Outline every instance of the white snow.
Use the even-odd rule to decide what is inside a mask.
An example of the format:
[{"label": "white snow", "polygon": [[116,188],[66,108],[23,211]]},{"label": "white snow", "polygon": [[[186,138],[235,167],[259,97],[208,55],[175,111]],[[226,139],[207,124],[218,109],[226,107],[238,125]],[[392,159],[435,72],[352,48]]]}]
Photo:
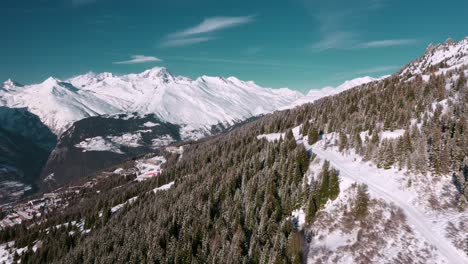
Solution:
[{"label": "white snow", "polygon": [[107,136],[104,138],[100,136],[95,137],[86,139],[75,145],[75,147],[83,149],[82,152],[93,151],[107,151],[114,152],[120,154],[124,153],[120,149],[121,146],[132,147],[137,147],[141,146],[140,142],[142,138],[141,136],[141,132],[137,132],[136,134],[132,134],[128,133],[121,135],[116,136],[112,135]]},{"label": "white snow", "polygon": [[137,176],[136,181],[143,181],[153,177],[157,176],[162,172],[161,165],[165,163],[166,159],[162,156],[155,156],[155,157],[148,159],[138,160],[136,163],[136,168],[138,169],[139,173]]},{"label": "white snow", "polygon": [[54,175],[55,177],[54,173],[53,173],[49,174],[49,175],[45,177],[43,181],[46,182],[55,180]]},{"label": "white snow", "polygon": [[[165,69],[156,67],[137,74],[131,74],[118,76],[108,73],[98,74],[90,73],[72,78],[63,82],[51,77],[42,83],[24,86],[20,89],[0,89],[0,106],[17,107],[27,107],[29,111],[39,116],[42,121],[57,134],[61,134],[65,130],[75,121],[91,116],[120,113],[155,114],[165,121],[181,125],[187,125],[194,130],[201,129],[209,130],[211,126],[220,123],[232,123],[262,113],[272,112],[291,103],[304,95],[298,92],[284,88],[280,89],[263,88],[252,82],[245,82],[233,77],[228,78],[203,76],[194,80],[184,77],[175,77]],[[9,82],[8,87],[15,85]]]},{"label": "white snow", "polygon": [[302,97],[295,101],[291,104],[280,109],[287,109],[302,105],[307,103],[311,103],[321,98],[338,94],[342,92],[364,84],[383,79],[387,77],[386,76],[379,78],[374,78],[367,76],[361,77],[346,81],[342,84],[336,87],[336,88],[329,86],[319,89],[311,89],[308,94]]},{"label": "white snow", "polygon": [[[415,203],[418,194],[414,191],[402,188],[401,183],[405,177],[404,173],[396,170],[387,170],[379,169],[368,162],[361,162],[361,158],[357,154],[343,155],[336,150],[336,147],[323,148],[323,140],[310,147],[305,143],[306,147],[311,148],[319,158],[329,160],[331,165],[340,171],[340,177],[346,179],[361,183],[367,184],[371,196],[383,199],[403,209],[410,227],[420,234],[429,244],[437,248],[440,253],[450,263],[468,263],[468,257],[462,252],[455,248],[446,236],[445,229],[441,228],[439,223],[434,223],[432,218],[424,208],[418,207]],[[460,213],[453,212],[451,213],[456,214],[460,217]],[[461,214],[465,219],[467,213]],[[438,217],[440,222],[440,214]]]},{"label": "white snow", "polygon": [[380,135],[380,140],[389,139],[395,139],[403,136],[405,132],[405,130],[403,129],[396,129],[398,130],[389,131],[391,130],[382,131]]},{"label": "white snow", "polygon": [[139,133],[133,134],[128,133],[118,136],[107,136],[106,138],[110,140],[112,143],[123,146],[132,147],[136,147],[140,146],[139,142],[141,139],[141,134]]},{"label": "white snow", "polygon": [[306,215],[303,208],[299,209],[297,209],[292,212],[293,221],[298,229],[302,229],[305,223]]},{"label": "white snow", "polygon": [[150,121],[146,122],[142,125],[145,127],[154,127],[160,125],[155,123],[154,123]]},{"label": "white snow", "polygon": [[81,142],[75,145],[75,147],[83,149],[82,152],[93,151],[107,151],[114,152],[120,154],[124,153],[119,149],[118,145],[112,143],[100,136],[92,138],[88,138]]},{"label": "white snow", "polygon": [[0,244],[0,263],[13,263],[13,255],[6,249],[8,245],[8,247],[10,247],[14,245],[14,242],[10,242],[8,243]]},{"label": "white snow", "polygon": [[154,189],[153,190],[154,193],[156,193],[160,191],[164,191],[169,189],[173,186],[175,182],[173,181],[169,183],[161,186]]},{"label": "white snow", "polygon": [[159,138],[152,139],[152,145],[153,147],[157,147],[166,146],[176,141],[169,135],[163,135],[161,136],[157,137]]},{"label": "white snow", "polygon": [[415,61],[409,64],[401,73],[402,76],[407,73],[411,73],[412,75],[425,73],[430,67],[438,64],[444,61],[447,65],[446,68],[438,70],[436,74],[444,73],[449,70],[457,68],[468,64],[468,37],[458,42],[448,41],[444,43],[434,46],[430,45],[427,49],[425,54]]},{"label": "white snow", "polygon": [[123,208],[126,204],[130,204],[136,201],[138,197],[136,196],[131,198],[125,202],[121,204],[119,204],[111,208],[111,213],[114,213]]},{"label": "white snow", "polygon": [[118,174],[122,172],[123,171],[125,170],[122,168],[117,168],[117,169],[113,171],[113,173]]},{"label": "white snow", "polygon": [[343,246],[352,244],[357,241],[357,232],[347,233],[343,233],[339,231],[335,231],[337,232],[330,233],[322,240],[316,242],[314,246],[324,246],[332,250],[335,250],[340,247]]},{"label": "white snow", "polygon": [[265,138],[267,141],[272,142],[281,138],[283,138],[284,140],[285,134],[286,133],[273,133],[269,134],[265,134],[259,135],[258,134],[257,139],[261,139]]},{"label": "white snow", "polygon": [[[468,263],[468,257],[459,249],[453,244],[463,245],[463,232],[464,231],[450,231],[450,227],[458,225],[458,229],[463,228],[462,224],[468,220],[468,212],[459,211],[451,205],[451,197],[455,191],[453,186],[450,182],[450,177],[432,177],[428,175],[414,175],[407,171],[400,171],[396,169],[380,169],[370,162],[363,162],[361,157],[352,150],[348,151],[346,155],[342,154],[332,143],[336,137],[336,133],[325,134],[323,139],[312,146],[308,145],[307,140],[301,140],[301,136],[294,133],[298,144],[302,144],[318,156],[309,166],[308,174],[306,175],[308,185],[320,171],[323,160],[329,160],[331,166],[340,171],[340,197],[344,194],[343,190],[349,189],[353,182],[364,183],[368,186],[370,195],[402,210],[413,235],[410,242],[406,241],[404,237],[399,238],[404,242],[413,243],[413,251],[430,247],[432,252],[425,252],[430,256],[436,255],[432,263],[437,263],[441,260],[447,263]],[[316,245],[334,249],[353,242],[355,238],[354,234],[330,233]],[[396,138],[404,135],[404,130],[395,130],[393,131],[385,131],[380,135],[384,138]],[[273,140],[277,139],[281,133],[258,135],[258,139],[265,138]],[[303,210],[299,209],[293,212],[293,218],[300,222]],[[340,199],[329,201],[325,206],[325,212],[331,209]],[[392,250],[396,250],[399,242],[390,242]],[[294,127],[293,132],[299,131],[299,127]],[[365,136],[368,132],[363,132],[361,136]],[[395,256],[399,252],[392,252]],[[353,263],[348,261],[339,263]],[[461,232],[462,235],[454,234]]]},{"label": "white snow", "polygon": [[356,199],[356,187],[350,178],[341,178],[339,196],[333,201],[329,200],[323,209],[317,213],[314,223],[305,232],[309,240],[307,256],[307,263],[378,263],[429,263],[434,264],[447,263],[446,259],[440,255],[437,249],[426,242],[424,237],[418,232],[409,226],[402,210],[390,203],[378,198],[371,197],[367,215],[363,221],[356,220],[351,211]]}]

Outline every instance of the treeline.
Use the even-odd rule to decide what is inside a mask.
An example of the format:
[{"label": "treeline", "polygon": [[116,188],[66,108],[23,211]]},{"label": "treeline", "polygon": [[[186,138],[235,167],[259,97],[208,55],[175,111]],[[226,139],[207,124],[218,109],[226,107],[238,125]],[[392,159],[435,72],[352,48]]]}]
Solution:
[{"label": "treeline", "polygon": [[[301,232],[295,230],[290,219],[291,211],[307,204],[307,220],[312,224],[316,214],[329,199],[334,200],[339,194],[339,173],[325,162],[319,177],[310,186],[304,183],[304,176],[313,154],[306,151],[302,144],[296,144],[291,128],[302,124],[302,134],[309,135],[309,143],[315,143],[323,133],[338,132],[337,144],[341,152],[353,148],[367,159],[375,162],[382,168],[396,167],[409,169],[422,174],[453,175],[461,193],[466,195],[468,143],[468,88],[461,69],[437,76],[433,75],[426,83],[420,76],[393,76],[381,81],[368,84],[294,109],[271,114],[237,128],[226,134],[192,144],[186,148],[182,158],[174,157],[167,165],[161,177],[141,184],[129,184],[122,188],[113,188],[100,195],[84,198],[61,215],[23,234],[9,237],[18,241],[29,236],[28,242],[19,242],[22,246],[40,239],[43,246],[35,253],[28,251],[21,263],[37,263],[47,258],[49,262],[66,263],[264,263],[302,263],[304,241]],[[74,238],[69,242],[63,232],[43,232],[45,227],[73,220],[84,220],[91,231],[88,235],[70,234]],[[368,197],[364,186],[358,188],[358,198],[354,208],[357,219],[365,217]],[[114,215],[108,216],[108,207],[138,195],[137,200]],[[277,141],[257,140],[256,135],[287,131],[285,138]],[[396,139],[380,140],[380,132],[404,128],[404,135]],[[153,193],[151,189],[174,180],[176,184],[170,190]]]},{"label": "treeline", "polygon": [[[338,132],[337,143],[340,151],[345,151],[352,148],[366,159],[374,161],[378,167],[388,169],[392,167],[400,169],[407,169],[419,174],[451,175],[459,193],[468,198],[468,126],[468,88],[464,73],[466,66],[460,69],[449,71],[445,74],[430,76],[429,81],[423,81],[420,75],[407,79],[397,75],[380,82],[375,82],[362,87],[344,92],[337,96],[324,98],[313,104],[275,117],[278,123],[268,127],[267,131],[275,131],[285,116],[296,115],[296,121],[288,124],[298,124],[297,116],[304,116],[302,123],[311,144],[317,141],[320,133]],[[380,136],[383,131],[389,132],[398,129],[404,129],[402,137],[381,139]]]}]

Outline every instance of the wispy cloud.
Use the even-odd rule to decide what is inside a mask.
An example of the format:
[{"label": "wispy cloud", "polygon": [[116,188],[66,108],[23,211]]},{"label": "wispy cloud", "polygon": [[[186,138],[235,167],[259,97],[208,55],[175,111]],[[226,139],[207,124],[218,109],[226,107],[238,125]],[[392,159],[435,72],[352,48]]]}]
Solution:
[{"label": "wispy cloud", "polygon": [[413,45],[419,42],[415,39],[398,39],[378,40],[366,42],[360,42],[358,34],[351,32],[339,32],[333,32],[324,36],[319,42],[314,43],[311,47],[312,50],[318,52],[326,50],[334,49],[347,50],[357,49],[380,48],[391,47]]},{"label": "wispy cloud", "polygon": [[178,32],[173,33],[168,35],[162,42],[160,46],[163,47],[170,47],[185,46],[205,42],[211,40],[216,39],[216,37],[211,36],[212,33],[220,31],[224,29],[230,28],[254,22],[254,16],[241,16],[233,17],[219,16],[204,19],[201,23]]},{"label": "wispy cloud", "polygon": [[160,59],[152,56],[138,55],[132,55],[130,60],[113,62],[113,64],[135,64],[151,62],[158,62],[163,61]]},{"label": "wispy cloud", "polygon": [[385,65],[383,66],[377,66],[366,69],[361,70],[354,72],[357,74],[365,74],[380,73],[385,72],[394,71],[400,68],[400,66],[390,65]]},{"label": "wispy cloud", "polygon": [[201,34],[208,33],[220,30],[245,24],[250,23],[254,21],[254,16],[240,16],[238,17],[213,17],[204,19],[201,23],[195,26],[186,29],[182,31],[171,34],[168,36],[175,38],[184,37]]},{"label": "wispy cloud", "polygon": [[173,47],[186,46],[194,44],[206,42],[210,40],[214,39],[214,37],[193,37],[191,38],[183,38],[167,39],[163,41],[160,45],[162,47]]},{"label": "wispy cloud", "polygon": [[359,18],[377,12],[385,7],[390,0],[355,0],[344,3],[340,0],[318,1],[320,0],[303,0],[304,5],[315,19],[317,23],[317,27],[319,34],[319,38],[316,42],[309,46],[313,51],[318,52],[333,49],[338,49],[342,50],[353,49],[380,48],[398,46],[411,45],[418,42],[414,39],[395,39],[373,40],[365,41],[359,29],[363,26],[362,22],[369,23]]},{"label": "wispy cloud", "polygon": [[388,47],[397,46],[412,45],[417,43],[417,40],[413,39],[389,39],[387,40],[381,40],[366,42],[361,44],[360,46],[364,48],[371,48]]},{"label": "wispy cloud", "polygon": [[353,48],[356,44],[357,40],[356,39],[356,34],[352,32],[341,31],[337,31],[323,36],[321,40],[311,45],[312,50],[318,52],[331,49],[349,49]]}]

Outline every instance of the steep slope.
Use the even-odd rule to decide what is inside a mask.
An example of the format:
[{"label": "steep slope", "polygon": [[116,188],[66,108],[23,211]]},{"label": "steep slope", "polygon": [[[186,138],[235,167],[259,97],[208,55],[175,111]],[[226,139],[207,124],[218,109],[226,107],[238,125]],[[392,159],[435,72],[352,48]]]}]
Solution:
[{"label": "steep slope", "polygon": [[56,135],[53,134],[48,127],[45,126],[37,116],[31,113],[25,108],[16,108],[0,107],[0,127],[10,132],[10,133],[17,134],[28,139],[45,150],[49,151],[53,149],[55,146],[57,139]]},{"label": "steep slope", "polygon": [[[20,135],[12,133],[0,127],[0,204],[13,201],[20,198],[24,194],[22,189],[28,190],[35,184],[43,166],[47,160],[50,151],[43,149],[34,142]],[[12,186],[17,186],[22,188],[12,188]]]},{"label": "steep slope", "polygon": [[[181,153],[167,153],[162,174],[143,183],[119,184],[77,195],[76,204],[31,227],[26,235],[19,227],[16,232],[2,232],[2,243],[14,241],[7,251],[23,255],[22,264],[42,260],[70,263],[97,262],[175,262],[292,263],[306,262],[305,255],[316,263],[415,263],[466,262],[466,186],[468,129],[468,86],[464,77],[467,72],[466,64],[443,73],[444,64],[433,70],[439,73],[425,80],[422,75],[413,76],[396,74],[384,80],[368,83],[296,108],[267,115],[222,135],[183,146]],[[320,172],[311,169],[320,158],[329,160]],[[43,232],[55,226],[62,227],[56,232]],[[35,251],[31,248],[39,241],[42,249]],[[368,192],[364,185],[355,183],[368,183]]]},{"label": "steep slope", "polygon": [[41,122],[38,117],[30,113],[26,109],[20,108],[12,108],[0,107],[0,192],[1,194],[0,203],[11,201],[22,197],[21,189],[25,186],[36,187],[41,170],[45,164],[49,155],[56,144],[56,136],[45,126]]},{"label": "steep slope", "polygon": [[201,130],[209,131],[213,125],[223,124],[227,125],[244,120],[253,116],[274,111],[281,107],[289,104],[301,96],[300,93],[287,89],[273,89],[261,87],[252,82],[244,82],[232,77],[228,78],[203,76],[194,80],[184,77],[175,77],[164,68],[154,68],[138,74],[115,76],[109,73],[97,74],[91,73],[75,77],[65,82],[60,81],[51,77],[40,84],[21,87],[10,81],[5,82],[0,93],[0,104],[11,107],[27,107],[29,111],[39,116],[43,122],[57,134],[63,133],[73,122],[87,117],[105,114],[112,114],[120,112],[146,114],[154,113],[165,121],[181,125],[184,131]]},{"label": "steep slope", "polygon": [[4,90],[0,92],[0,102],[5,106],[13,108],[27,108],[28,111],[38,116],[46,126],[50,128],[54,133],[59,134],[74,122],[83,118],[113,112],[117,112],[120,110],[97,98],[91,93],[84,93],[70,84],[51,77],[40,84],[20,87],[4,84]]},{"label": "steep slope", "polygon": [[52,189],[74,180],[91,175],[102,169],[118,164],[126,160],[155,150],[180,140],[180,128],[175,125],[162,121],[153,114],[143,116],[119,114],[121,115],[89,117],[76,122],[66,131],[62,134],[55,148],[48,159],[42,173],[42,181],[41,186],[47,189]]},{"label": "steep slope", "polygon": [[[394,172],[376,168],[368,164],[360,164],[355,161],[360,157],[356,156],[347,157],[330,148],[324,150],[323,141],[312,146],[312,150],[320,159],[329,160],[333,167],[339,170],[341,177],[359,183],[363,183],[367,185],[372,196],[382,199],[402,209],[409,225],[416,232],[428,243],[437,249],[438,251],[448,263],[464,263],[468,262],[468,256],[463,254],[462,250],[457,250],[448,238],[446,234],[446,223],[443,223],[442,228],[437,227],[444,219],[449,216],[453,222],[457,219],[464,221],[468,218],[468,214],[456,215],[456,210],[445,212],[446,216],[442,214],[431,216],[421,208],[413,204],[415,194],[408,190],[401,188],[399,182],[405,179],[402,173]],[[439,218],[438,224],[434,224],[433,218]]]},{"label": "steep slope", "polygon": [[408,64],[400,71],[400,75],[407,75],[430,74],[435,72],[439,72],[440,68],[444,72],[458,68],[468,64],[468,37],[466,37],[460,41],[456,42],[449,38],[446,42],[434,46],[431,43],[426,50],[425,54],[416,60]]}]

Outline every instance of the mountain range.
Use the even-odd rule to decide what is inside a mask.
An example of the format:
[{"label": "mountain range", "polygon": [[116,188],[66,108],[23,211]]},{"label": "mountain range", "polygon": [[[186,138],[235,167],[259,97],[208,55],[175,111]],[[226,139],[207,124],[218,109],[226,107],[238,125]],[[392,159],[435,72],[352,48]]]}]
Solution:
[{"label": "mountain range", "polygon": [[[41,182],[54,191],[30,203],[41,202],[45,204],[51,200],[58,210],[36,219],[31,219],[0,233],[0,250],[8,263],[20,257],[22,263],[53,261],[66,263],[121,262],[222,262],[226,260],[247,263],[467,263],[466,234],[468,183],[468,81],[468,37],[458,42],[450,40],[436,46],[430,45],[423,55],[391,75],[376,79],[368,77],[351,80],[338,87],[312,91],[305,95],[286,89],[273,90],[234,78],[200,77],[195,80],[174,76],[162,68],[154,68],[139,74],[116,76],[108,73],[83,75],[64,81],[51,78],[38,85],[22,86],[12,81],[6,83],[0,91],[4,120],[18,120],[6,124],[0,131],[8,140],[0,140],[0,145],[12,150],[5,160],[14,166],[21,166],[29,154],[21,151],[25,145],[40,142],[31,152],[40,148],[52,151],[42,171]],[[26,209],[19,207],[9,217],[8,225]],[[16,122],[29,124],[23,132]]]},{"label": "mountain range", "polygon": [[[251,81],[242,81],[233,76],[228,78],[204,76],[194,79],[173,75],[166,68],[156,67],[140,73],[117,76],[111,73],[88,73],[62,81],[51,76],[40,84],[22,85],[12,80],[5,81],[0,91],[0,106],[6,111],[0,111],[1,127],[6,131],[30,139],[51,155],[40,178],[45,179],[56,172],[59,166],[62,173],[74,178],[84,172],[71,170],[65,174],[64,168],[77,166],[77,161],[91,163],[95,152],[105,152],[100,154],[120,157],[112,160],[117,162],[142,152],[142,147],[148,150],[154,148],[151,140],[147,141],[148,135],[157,136],[141,125],[150,117],[154,124],[164,123],[178,128],[173,133],[157,134],[167,140],[160,141],[167,143],[179,140],[196,139],[208,136],[255,116],[292,108],[363,85],[379,81],[386,78],[361,77],[346,82],[336,88],[330,87],[319,89],[313,89],[305,95],[287,88],[275,89],[262,87]],[[449,40],[442,44],[428,47],[425,54],[398,72],[402,76],[420,75],[427,80],[432,73],[431,69],[443,66],[439,73],[467,64],[467,38],[457,42]],[[14,115],[24,117],[26,112],[31,116],[37,116],[44,126],[31,128],[23,125],[23,121]],[[113,124],[115,119],[120,119],[127,129],[116,129],[112,126],[98,125],[102,122]],[[114,163],[106,162],[85,171],[89,173]],[[126,136],[133,137],[134,145],[129,145],[120,139]],[[59,183],[65,183],[67,177],[55,176]],[[101,117],[80,123],[75,123],[93,117]],[[17,112],[9,109],[24,109]]]},{"label": "mountain range", "polygon": [[[0,126],[14,134],[34,134],[37,144],[48,144],[45,154],[51,153],[40,177],[26,177],[28,184],[39,182],[52,188],[76,178],[84,173],[91,173],[155,148],[151,140],[142,140],[152,136],[158,141],[158,136],[169,140],[161,140],[167,144],[178,140],[199,139],[222,131],[249,118],[296,106],[313,101],[325,96],[335,94],[359,85],[377,80],[370,77],[359,78],[346,82],[335,89],[331,87],[311,91],[306,95],[286,88],[276,89],[262,87],[251,81],[242,81],[235,77],[218,77],[202,76],[194,80],[186,77],[173,75],[165,68],[156,67],[137,74],[130,74],[119,76],[109,73],[88,73],[62,81],[51,76],[40,84],[22,85],[12,80],[5,81],[0,91],[0,107],[10,111],[0,111],[0,119],[5,120]],[[44,133],[44,127],[36,129],[25,126],[11,113],[19,113],[12,109],[22,109],[39,119],[50,131],[46,131],[48,136],[52,133],[56,135],[57,141],[46,140],[38,137]],[[142,126],[149,118],[155,124],[166,123],[178,128],[173,133],[153,134],[150,128]],[[130,135],[136,141],[130,145],[120,140],[112,140]],[[118,130],[112,125],[116,119],[122,119]],[[87,146],[87,151],[83,151],[83,146]]]},{"label": "mountain range", "polygon": [[199,130],[205,132],[210,130],[211,126],[221,124],[230,125],[254,116],[272,112],[276,110],[288,108],[348,89],[361,84],[376,80],[369,77],[360,78],[347,82],[336,89],[329,87],[319,90],[312,90],[306,97],[298,92],[286,88],[276,89],[262,87],[251,81],[242,81],[234,77],[225,78],[219,77],[202,76],[194,80],[180,76],[175,76],[163,68],[156,67],[137,74],[132,74],[116,76],[111,73],[88,73],[63,81],[50,77],[41,83],[23,86],[11,80],[7,80],[0,91],[0,106],[15,108],[24,107],[37,116],[56,134],[60,135],[76,121],[87,117],[108,114],[124,113],[155,114],[163,120],[183,126],[183,131]]}]

